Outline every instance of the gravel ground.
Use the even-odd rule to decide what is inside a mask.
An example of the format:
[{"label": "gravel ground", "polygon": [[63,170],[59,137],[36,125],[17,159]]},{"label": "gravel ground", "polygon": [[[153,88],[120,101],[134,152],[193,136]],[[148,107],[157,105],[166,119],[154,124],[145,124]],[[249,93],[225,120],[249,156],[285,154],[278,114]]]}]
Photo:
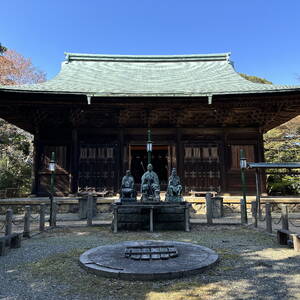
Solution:
[{"label": "gravel ground", "polygon": [[[6,257],[0,257],[0,299],[58,299],[144,299],[148,300],[173,299],[191,300],[200,299],[300,299],[300,254],[291,249],[279,246],[276,241],[275,237],[255,230],[239,226],[214,226],[194,225],[191,232],[172,232],[168,231],[159,233],[137,232],[121,232],[113,235],[108,227],[94,227],[64,228],[38,235],[33,238],[23,241],[21,249],[12,249]],[[220,255],[220,262],[212,268],[198,275],[181,279],[150,282],[133,282],[102,278],[88,273],[78,265],[79,255],[87,249],[101,245],[128,240],[140,240],[142,239],[161,239],[182,241],[196,243],[213,249]]]}]

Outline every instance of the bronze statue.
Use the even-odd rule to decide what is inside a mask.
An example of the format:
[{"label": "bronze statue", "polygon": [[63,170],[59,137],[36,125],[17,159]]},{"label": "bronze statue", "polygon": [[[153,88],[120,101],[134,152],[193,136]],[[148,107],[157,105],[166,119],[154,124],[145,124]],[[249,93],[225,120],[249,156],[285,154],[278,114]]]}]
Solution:
[{"label": "bronze statue", "polygon": [[130,201],[135,201],[136,199],[136,195],[134,187],[134,179],[132,175],[131,174],[130,170],[128,170],[127,169],[126,174],[122,179],[121,190],[121,199],[122,201],[126,200]]},{"label": "bronze statue", "polygon": [[178,202],[182,201],[182,194],[181,196],[182,190],[182,185],[180,184],[180,180],[179,176],[177,176],[176,168],[173,168],[171,174],[171,175],[169,178],[166,196],[166,199],[164,200],[171,202]]},{"label": "bronze statue", "polygon": [[141,201],[160,201],[160,190],[159,179],[157,175],[153,170],[153,168],[152,164],[148,164],[147,169],[147,170],[143,175],[141,181],[141,190],[142,196]]}]

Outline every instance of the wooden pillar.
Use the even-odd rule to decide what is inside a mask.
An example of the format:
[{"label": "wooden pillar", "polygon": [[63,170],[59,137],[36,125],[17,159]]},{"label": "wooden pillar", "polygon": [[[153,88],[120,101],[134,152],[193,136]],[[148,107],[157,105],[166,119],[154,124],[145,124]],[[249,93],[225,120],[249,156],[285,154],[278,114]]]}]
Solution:
[{"label": "wooden pillar", "polygon": [[78,140],[78,132],[77,128],[73,128],[72,131],[72,135],[71,154],[71,183],[70,185],[72,194],[76,194],[78,190],[78,171],[79,173],[78,162],[79,159],[78,154],[79,149]]},{"label": "wooden pillar", "polygon": [[121,186],[121,179],[124,175],[125,172],[124,167],[125,169],[124,162],[124,130],[125,129],[121,128],[119,134],[119,166],[117,180],[118,180],[117,185],[117,189],[120,190]]},{"label": "wooden pillar", "polygon": [[[258,157],[257,155],[258,162],[265,162],[264,151],[264,144],[263,135],[263,131],[260,127],[259,129],[258,132],[258,136],[257,153]],[[266,193],[266,177],[264,169],[260,169],[259,173],[260,181],[260,192],[262,193]]]},{"label": "wooden pillar", "polygon": [[224,193],[228,192],[228,187],[226,169],[227,169],[226,158],[228,157],[227,148],[227,132],[224,130],[222,134],[221,142],[220,147],[220,173],[221,179],[220,177],[221,185],[221,192]]},{"label": "wooden pillar", "polygon": [[184,179],[184,151],[182,141],[181,142],[182,137],[182,133],[181,128],[177,128],[176,131],[176,154],[177,168],[177,172],[180,178],[182,183],[185,184]]},{"label": "wooden pillar", "polygon": [[38,194],[39,186],[39,179],[40,159],[40,138],[39,131],[37,128],[34,136],[33,147],[33,158],[32,173],[32,177],[31,194],[36,195]]}]

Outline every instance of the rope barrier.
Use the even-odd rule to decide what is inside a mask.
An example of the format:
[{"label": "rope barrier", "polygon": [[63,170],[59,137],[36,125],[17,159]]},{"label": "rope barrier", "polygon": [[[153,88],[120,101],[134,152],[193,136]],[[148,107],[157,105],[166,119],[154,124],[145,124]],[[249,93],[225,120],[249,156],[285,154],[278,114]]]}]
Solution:
[{"label": "rope barrier", "polygon": [[6,221],[4,221],[2,226],[0,228],[1,231],[5,226],[6,224]]},{"label": "rope barrier", "polygon": [[289,218],[289,222],[292,226],[296,227],[300,227],[300,223],[299,225],[294,224]]},{"label": "rope barrier", "polygon": [[30,219],[36,221],[37,219],[38,221],[40,217],[38,214],[36,217],[30,216]]},{"label": "rope barrier", "polygon": [[24,223],[24,220],[18,220],[20,221],[16,220],[12,220],[12,223],[17,226],[22,225],[20,224]]},{"label": "rope barrier", "polygon": [[273,224],[278,225],[281,221],[282,217],[281,216],[278,220],[278,222],[275,221],[275,219],[272,219]]},{"label": "rope barrier", "polygon": [[[232,207],[236,204],[232,204],[228,203],[230,204],[224,203],[223,202],[224,209],[225,207],[228,208],[231,212],[235,212],[234,207]],[[236,209],[237,208],[240,206],[236,205]]]},{"label": "rope barrier", "polygon": [[289,204],[293,206],[291,207],[289,207],[289,211],[291,212],[295,212],[297,209],[297,205],[299,204]]}]

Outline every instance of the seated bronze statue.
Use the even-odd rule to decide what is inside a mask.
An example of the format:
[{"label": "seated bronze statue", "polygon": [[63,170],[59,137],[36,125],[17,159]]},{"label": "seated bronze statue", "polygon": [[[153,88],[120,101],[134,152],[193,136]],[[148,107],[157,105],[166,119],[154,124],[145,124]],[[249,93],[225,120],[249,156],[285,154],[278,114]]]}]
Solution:
[{"label": "seated bronze statue", "polygon": [[177,176],[176,168],[173,168],[171,174],[170,178],[169,176],[167,191],[165,200],[171,202],[179,202],[183,200],[182,197],[181,192],[182,194],[182,185],[180,184],[180,180],[179,176]]},{"label": "seated bronze statue", "polygon": [[145,202],[150,201],[154,201],[159,202],[160,200],[160,189],[159,180],[157,175],[153,170],[152,164],[147,165],[147,170],[143,175],[141,181],[141,190],[142,196],[141,201]]},{"label": "seated bronze statue", "polygon": [[128,170],[127,169],[126,174],[122,179],[121,190],[121,201],[135,201],[136,199],[136,193],[134,187],[134,179],[132,175],[131,174],[130,170]]}]

